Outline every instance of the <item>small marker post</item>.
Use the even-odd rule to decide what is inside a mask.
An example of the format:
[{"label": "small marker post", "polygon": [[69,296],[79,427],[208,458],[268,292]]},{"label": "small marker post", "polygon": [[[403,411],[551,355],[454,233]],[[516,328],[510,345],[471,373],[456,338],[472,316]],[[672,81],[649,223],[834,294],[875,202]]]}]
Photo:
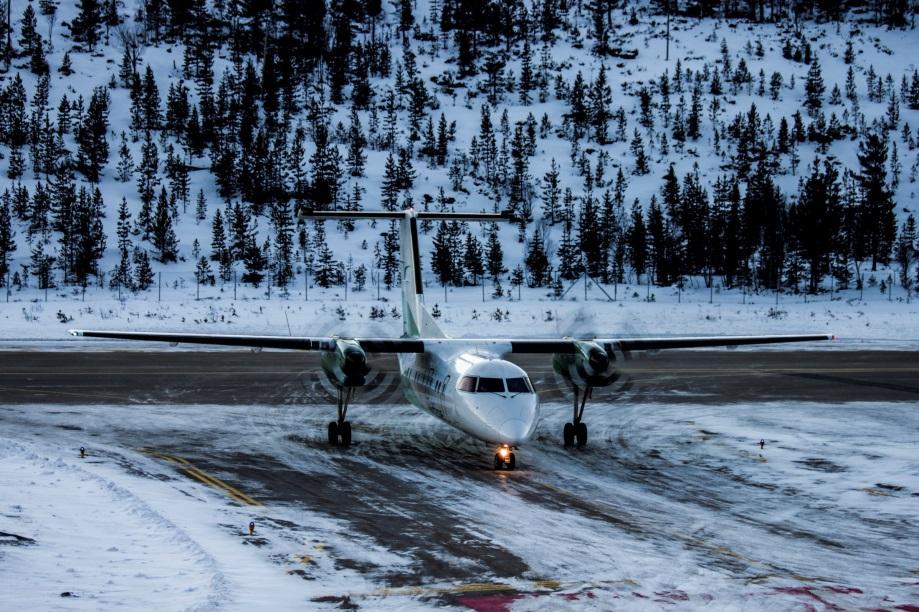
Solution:
[{"label": "small marker post", "polygon": [[80,458],[85,458],[85,447],[83,447],[81,446],[79,450],[80,454]]},{"label": "small marker post", "polygon": [[248,526],[249,534],[250,536],[254,536],[255,532],[255,525],[254,521],[250,521],[249,525]]}]

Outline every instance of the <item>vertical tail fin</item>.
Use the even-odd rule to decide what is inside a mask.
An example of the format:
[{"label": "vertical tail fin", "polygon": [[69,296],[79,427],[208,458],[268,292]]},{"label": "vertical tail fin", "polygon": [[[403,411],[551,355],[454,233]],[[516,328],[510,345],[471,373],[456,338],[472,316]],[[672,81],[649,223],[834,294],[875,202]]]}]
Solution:
[{"label": "vertical tail fin", "polygon": [[446,336],[423,304],[422,264],[420,254],[417,220],[424,219],[478,221],[510,221],[513,217],[508,213],[463,213],[441,212],[417,212],[412,209],[403,211],[322,211],[302,210],[298,212],[300,218],[323,219],[348,219],[357,218],[394,219],[400,221],[400,234],[402,285],[402,311],[404,336],[411,338],[425,337],[430,338],[441,338]]}]

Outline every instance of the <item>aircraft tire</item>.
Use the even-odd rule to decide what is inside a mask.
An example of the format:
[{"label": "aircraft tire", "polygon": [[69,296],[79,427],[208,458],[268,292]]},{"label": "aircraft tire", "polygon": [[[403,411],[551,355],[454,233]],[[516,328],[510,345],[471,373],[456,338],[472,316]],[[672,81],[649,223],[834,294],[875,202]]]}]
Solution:
[{"label": "aircraft tire", "polygon": [[576,425],[575,432],[577,447],[583,447],[587,445],[588,437],[587,427],[585,423],[581,422]]},{"label": "aircraft tire", "polygon": [[351,442],[351,425],[349,421],[345,421],[341,423],[339,429],[339,433],[341,446],[346,447],[350,446]]},{"label": "aircraft tire", "polygon": [[328,441],[330,445],[334,446],[338,445],[339,434],[337,422],[333,421],[328,423]]},{"label": "aircraft tire", "polygon": [[575,433],[575,429],[573,423],[566,423],[563,430],[563,434],[564,446],[567,448],[574,446]]}]

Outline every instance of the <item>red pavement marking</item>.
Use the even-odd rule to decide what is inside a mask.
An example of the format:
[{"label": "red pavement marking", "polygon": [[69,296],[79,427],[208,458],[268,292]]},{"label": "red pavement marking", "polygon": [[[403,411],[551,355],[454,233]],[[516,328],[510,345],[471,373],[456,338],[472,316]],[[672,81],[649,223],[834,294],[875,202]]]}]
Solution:
[{"label": "red pavement marking", "polygon": [[774,591],[786,594],[797,595],[803,595],[809,597],[822,604],[829,610],[840,612],[844,612],[844,608],[837,605],[824,599],[814,592],[814,587],[775,587]]},{"label": "red pavement marking", "polygon": [[680,590],[669,591],[655,592],[655,596],[656,595],[665,599],[675,601],[688,601],[689,599],[688,594]]},{"label": "red pavement marking", "polygon": [[895,609],[904,611],[905,612],[919,612],[919,606],[911,604],[904,604],[896,606],[895,605]]},{"label": "red pavement marking", "polygon": [[476,595],[472,596],[462,596],[456,597],[456,602],[478,612],[508,612],[509,606],[517,600],[522,598],[525,595],[521,593],[512,593],[508,594],[496,594],[481,596]]},{"label": "red pavement marking", "polygon": [[863,591],[860,589],[855,587],[837,586],[828,586],[824,589],[833,592],[843,594],[863,594]]}]

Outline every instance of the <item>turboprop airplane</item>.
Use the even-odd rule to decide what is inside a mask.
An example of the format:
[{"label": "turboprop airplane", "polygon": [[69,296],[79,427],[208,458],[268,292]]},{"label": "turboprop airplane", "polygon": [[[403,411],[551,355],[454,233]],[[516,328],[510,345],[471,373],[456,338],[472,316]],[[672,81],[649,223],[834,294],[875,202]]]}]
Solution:
[{"label": "turboprop airplane", "polygon": [[525,371],[504,358],[511,354],[523,353],[552,355],[554,371],[566,381],[573,393],[573,419],[563,427],[564,447],[585,447],[589,434],[583,416],[593,388],[611,385],[618,377],[616,361],[628,358],[632,351],[819,341],[833,338],[827,335],[800,335],[628,338],[569,338],[547,339],[505,338],[449,339],[425,308],[417,222],[421,220],[457,220],[471,222],[496,222],[513,220],[509,213],[473,213],[406,211],[301,211],[300,218],[319,220],[367,219],[400,220],[403,337],[397,338],[296,337],[145,332],[70,330],[73,336],[314,351],[319,351],[321,368],[338,391],[337,419],[328,423],[328,443],[348,447],[352,439],[351,423],[347,419],[348,408],[356,390],[367,383],[370,370],[367,353],[395,353],[398,357],[402,393],[410,403],[473,437],[497,446],[494,458],[494,469],[515,469],[515,451],[533,435],[539,416],[539,399]]}]

